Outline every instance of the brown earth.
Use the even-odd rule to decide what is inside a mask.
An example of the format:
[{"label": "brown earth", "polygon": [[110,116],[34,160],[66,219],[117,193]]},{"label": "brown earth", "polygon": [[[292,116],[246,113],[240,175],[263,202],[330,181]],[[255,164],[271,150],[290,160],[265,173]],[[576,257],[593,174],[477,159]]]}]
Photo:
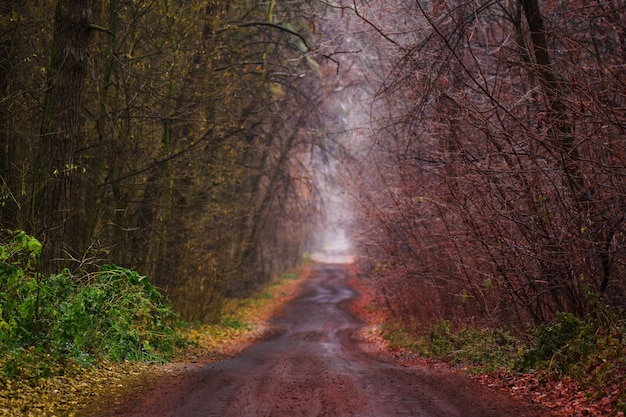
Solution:
[{"label": "brown earth", "polygon": [[176,373],[158,380],[137,397],[110,406],[101,416],[124,416],[145,417],[172,416],[180,417],[235,416],[240,417],[289,416],[430,417],[547,416],[549,411],[537,405],[526,404],[496,390],[481,386],[464,374],[445,368],[404,361],[387,353],[363,336],[363,323],[350,312],[349,305],[358,295],[347,283],[347,270],[340,265],[315,264],[303,286],[300,295],[285,307],[282,316],[272,321],[272,328],[263,339],[253,344],[234,357],[208,364],[190,364]]}]

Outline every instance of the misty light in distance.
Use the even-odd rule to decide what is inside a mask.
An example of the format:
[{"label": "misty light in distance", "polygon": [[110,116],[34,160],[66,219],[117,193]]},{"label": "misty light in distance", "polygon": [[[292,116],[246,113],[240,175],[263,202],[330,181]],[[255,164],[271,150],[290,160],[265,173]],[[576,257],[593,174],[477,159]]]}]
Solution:
[{"label": "misty light in distance", "polygon": [[321,247],[311,253],[311,258],[314,262],[333,264],[350,264],[354,263],[354,258],[351,245],[343,230],[331,230],[324,233],[321,239]]}]

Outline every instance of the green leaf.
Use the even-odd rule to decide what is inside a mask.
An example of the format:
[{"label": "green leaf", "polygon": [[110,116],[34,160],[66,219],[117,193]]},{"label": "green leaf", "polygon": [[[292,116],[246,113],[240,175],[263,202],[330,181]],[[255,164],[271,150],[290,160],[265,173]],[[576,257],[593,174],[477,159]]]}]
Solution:
[{"label": "green leaf", "polygon": [[42,248],[42,244],[36,239],[31,237],[28,241],[27,246],[28,250],[38,255],[41,253]]}]

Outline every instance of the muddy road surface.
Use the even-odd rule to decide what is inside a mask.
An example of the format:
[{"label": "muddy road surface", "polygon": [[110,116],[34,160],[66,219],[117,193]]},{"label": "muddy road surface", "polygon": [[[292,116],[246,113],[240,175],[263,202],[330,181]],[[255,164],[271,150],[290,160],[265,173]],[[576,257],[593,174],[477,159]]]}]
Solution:
[{"label": "muddy road surface", "polygon": [[273,329],[266,338],[252,345],[237,356],[217,363],[208,364],[157,384],[150,391],[109,415],[144,417],[170,416],[175,417],[265,417],[320,416],[397,417],[406,416],[425,417],[540,416],[546,413],[474,384],[464,375],[447,370],[401,363],[357,337],[362,323],[349,312],[349,303],[358,295],[348,286],[345,269],[340,265],[316,264],[298,297],[285,307],[284,314],[274,321]]}]

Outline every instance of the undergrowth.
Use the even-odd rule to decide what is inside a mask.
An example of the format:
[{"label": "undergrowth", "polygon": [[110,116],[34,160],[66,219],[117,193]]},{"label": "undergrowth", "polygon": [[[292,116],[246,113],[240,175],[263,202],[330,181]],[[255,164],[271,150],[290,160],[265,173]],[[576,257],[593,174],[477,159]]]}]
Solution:
[{"label": "undergrowth", "polygon": [[[41,243],[21,231],[0,239],[0,415],[68,416],[89,415],[109,411],[111,398],[127,395],[130,387],[138,388],[149,382],[153,375],[167,375],[169,367],[181,363],[210,361],[222,355],[230,355],[265,331],[265,323],[280,311],[285,302],[297,294],[303,270],[282,275],[248,298],[229,300],[223,314],[214,324],[178,322],[163,297],[146,278],[131,270],[113,265],[104,265],[99,271],[78,275],[67,271],[47,277],[37,273]],[[175,363],[162,366],[154,366],[170,360]]]},{"label": "undergrowth", "polygon": [[590,387],[600,387],[612,381],[620,380],[622,385],[626,384],[626,322],[616,314],[608,314],[604,311],[601,315],[591,315],[584,319],[580,319],[569,313],[559,313],[553,323],[539,326],[535,333],[534,344],[519,351],[517,359],[514,363],[516,370],[529,372],[540,370],[553,374],[571,376]]},{"label": "undergrowth", "polygon": [[511,366],[514,357],[520,346],[518,341],[508,332],[495,329],[481,329],[473,327],[465,327],[454,331],[450,322],[445,319],[425,331],[419,332],[412,326],[407,326],[397,322],[391,322],[383,326],[383,332],[392,349],[403,350],[429,358],[443,360],[449,363],[469,365],[471,370],[480,371],[489,371]]},{"label": "undergrowth", "polygon": [[8,379],[36,379],[62,374],[73,365],[85,366],[101,361],[148,361],[161,362],[170,358],[175,347],[183,341],[168,323],[173,314],[160,292],[146,278],[135,271],[115,265],[103,265],[95,272],[84,273],[77,276],[66,270],[50,275],[39,273],[39,262],[42,246],[38,240],[21,231],[13,232],[4,231],[0,247],[0,382],[6,385]]},{"label": "undergrowth", "polygon": [[[572,377],[588,389],[591,396],[603,395],[607,387],[626,387],[626,321],[619,313],[609,312],[600,306],[583,320],[570,313],[558,313],[552,323],[538,326],[534,331],[530,343],[515,337],[510,333],[497,329],[481,329],[473,327],[462,327],[454,329],[450,322],[443,320],[426,330],[418,331],[415,326],[397,322],[390,322],[383,326],[383,334],[392,349],[403,351],[441,360],[454,365],[461,364],[473,372],[480,373],[503,370],[511,374],[528,373],[537,375],[543,378],[565,376]],[[626,397],[616,400],[616,410],[626,411]]]}]

